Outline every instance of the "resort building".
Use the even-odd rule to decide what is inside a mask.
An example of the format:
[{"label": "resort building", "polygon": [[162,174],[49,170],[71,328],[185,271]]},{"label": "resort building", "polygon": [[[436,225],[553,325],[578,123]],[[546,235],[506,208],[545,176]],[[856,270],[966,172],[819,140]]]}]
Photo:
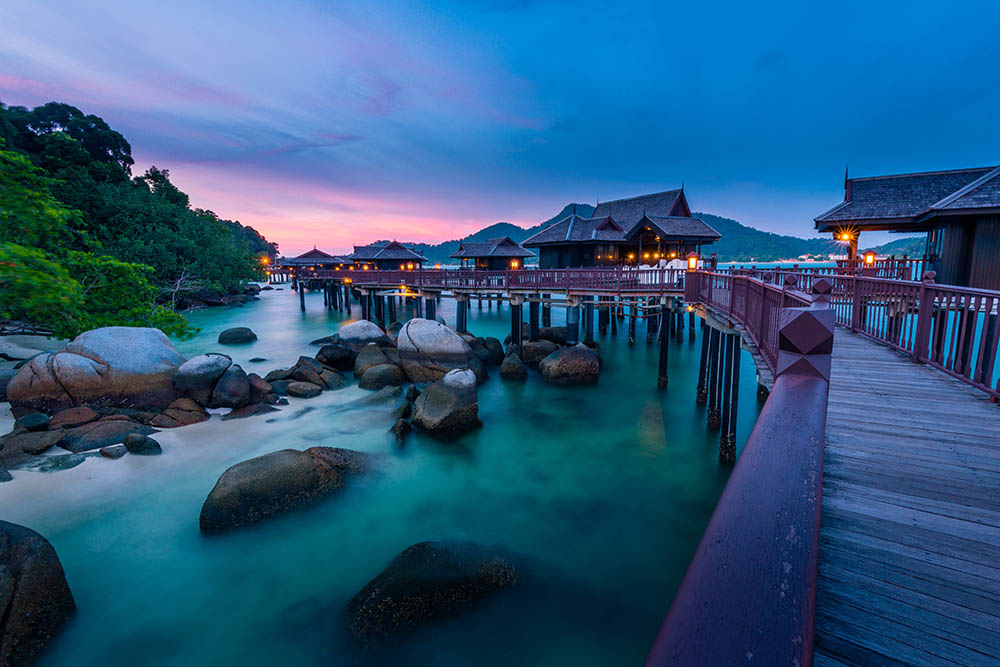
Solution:
[{"label": "resort building", "polygon": [[349,256],[356,268],[370,268],[384,270],[409,270],[422,268],[422,263],[427,260],[423,255],[411,249],[396,241],[385,241],[365,246],[354,246],[354,252]]},{"label": "resort building", "polygon": [[289,258],[279,258],[275,263],[276,267],[281,267],[306,271],[327,270],[336,270],[348,267],[352,264],[352,260],[346,257],[334,255],[318,250],[314,245],[313,249],[295,257]]},{"label": "resort building", "polygon": [[560,268],[629,265],[656,265],[662,260],[682,259],[692,251],[700,255],[701,245],[714,243],[721,235],[699,218],[693,217],[682,189],[599,203],[591,217],[583,217],[573,213],[525,240],[522,246],[539,249],[539,268]]},{"label": "resort building", "polygon": [[822,232],[832,232],[835,240],[844,242],[848,249],[848,259],[857,259],[858,238],[863,231],[922,232],[927,234],[925,254],[937,276],[938,283],[1000,290],[1000,167],[979,168],[845,179],[844,201],[815,219],[816,229]]},{"label": "resort building", "polygon": [[481,270],[502,270],[523,268],[526,258],[535,257],[535,253],[525,249],[509,237],[502,237],[488,240],[484,242],[476,242],[462,241],[457,251],[449,257],[459,259],[463,267],[468,266]]}]

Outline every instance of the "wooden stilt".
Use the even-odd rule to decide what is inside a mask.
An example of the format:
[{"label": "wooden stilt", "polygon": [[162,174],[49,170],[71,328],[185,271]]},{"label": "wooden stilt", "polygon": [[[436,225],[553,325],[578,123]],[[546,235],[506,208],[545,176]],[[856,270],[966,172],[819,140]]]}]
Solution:
[{"label": "wooden stilt", "polygon": [[732,406],[732,390],[733,370],[734,344],[737,335],[731,334],[724,334],[723,339],[724,355],[723,376],[723,383],[721,402],[721,428],[719,446],[719,460],[725,463],[732,463],[735,459],[735,447],[731,445],[729,437],[731,428]]},{"label": "wooden stilt", "polygon": [[584,342],[589,345],[594,342],[594,314],[593,297],[585,297],[584,308]]},{"label": "wooden stilt", "polygon": [[668,313],[669,315],[668,306],[664,301],[660,306],[659,347],[659,357],[657,381],[658,388],[662,389],[666,388],[668,379],[669,324]]},{"label": "wooden stilt", "polygon": [[718,428],[721,424],[721,417],[719,407],[719,388],[721,355],[721,332],[712,326],[709,330],[710,336],[710,347],[708,371],[709,375],[708,407],[707,418],[709,428]]},{"label": "wooden stilt", "polygon": [[576,303],[571,301],[566,310],[566,336],[568,345],[574,345],[579,342],[579,316],[580,314],[579,307]]},{"label": "wooden stilt", "polygon": [[699,366],[699,373],[696,391],[696,404],[703,405],[707,402],[708,394],[707,372],[708,370],[709,345],[710,333],[703,328],[702,333],[702,342]]},{"label": "wooden stilt", "polygon": [[532,341],[539,341],[539,302],[534,300],[529,302],[529,339]]}]

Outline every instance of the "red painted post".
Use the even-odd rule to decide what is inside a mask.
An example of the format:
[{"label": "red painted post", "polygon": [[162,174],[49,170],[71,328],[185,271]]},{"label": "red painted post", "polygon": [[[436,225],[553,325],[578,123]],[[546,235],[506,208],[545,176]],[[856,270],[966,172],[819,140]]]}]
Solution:
[{"label": "red painted post", "polygon": [[926,360],[922,352],[928,349],[933,307],[933,299],[928,296],[928,286],[933,285],[936,274],[934,271],[928,271],[923,274],[920,287],[919,297],[918,314],[914,346],[911,357],[914,362],[921,363]]}]

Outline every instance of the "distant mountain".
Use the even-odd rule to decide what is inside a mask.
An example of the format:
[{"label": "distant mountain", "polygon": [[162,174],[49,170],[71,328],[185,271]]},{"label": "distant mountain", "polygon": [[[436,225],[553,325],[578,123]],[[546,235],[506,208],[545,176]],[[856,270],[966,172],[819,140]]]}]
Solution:
[{"label": "distant mountain", "polygon": [[870,249],[875,251],[880,256],[895,256],[900,258],[904,255],[911,257],[921,257],[924,255],[926,240],[926,235],[922,235],[915,237],[907,237],[896,239],[890,242]]},{"label": "distant mountain", "polygon": [[[843,246],[834,242],[829,237],[808,239],[762,231],[745,225],[735,220],[707,213],[695,213],[723,236],[718,242],[703,249],[706,255],[716,252],[720,262],[767,262],[811,256],[816,259],[825,259],[832,254],[844,254]],[[523,228],[507,222],[498,222],[465,237],[463,241],[481,241],[504,236],[508,236],[519,243],[548,226],[568,216],[575,206],[577,215],[588,217],[593,213],[594,207],[587,204],[568,204],[559,213],[547,220],[529,228]],[[449,264],[455,262],[449,256],[458,249],[460,241],[454,240],[438,244],[406,243],[424,254],[431,263]],[[923,251],[923,237],[898,239],[874,249],[881,255],[921,255]]]}]

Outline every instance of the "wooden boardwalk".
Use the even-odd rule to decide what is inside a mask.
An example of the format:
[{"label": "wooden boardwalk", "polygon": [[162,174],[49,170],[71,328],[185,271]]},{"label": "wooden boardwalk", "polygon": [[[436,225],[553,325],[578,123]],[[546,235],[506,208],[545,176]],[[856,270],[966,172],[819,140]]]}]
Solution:
[{"label": "wooden boardwalk", "polygon": [[915,364],[895,351],[839,327],[836,332],[826,434],[816,618],[816,664],[917,665],[1000,665],[1000,408],[974,388],[929,367]]}]

